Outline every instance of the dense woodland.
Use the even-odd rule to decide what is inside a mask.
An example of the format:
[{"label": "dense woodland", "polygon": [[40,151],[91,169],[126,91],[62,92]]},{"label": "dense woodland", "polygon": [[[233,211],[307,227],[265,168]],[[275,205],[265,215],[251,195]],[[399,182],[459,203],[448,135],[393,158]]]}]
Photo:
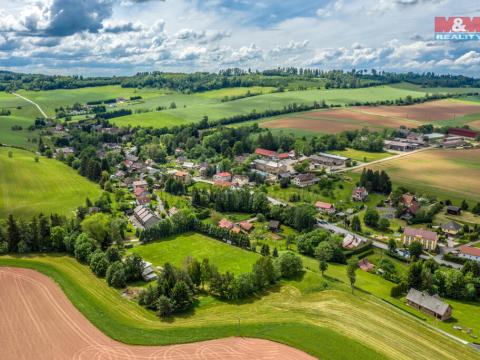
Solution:
[{"label": "dense woodland", "polygon": [[280,91],[286,88],[297,90],[301,90],[309,88],[354,88],[403,82],[407,82],[426,87],[480,87],[480,80],[464,76],[446,75],[440,75],[430,72],[420,74],[411,72],[400,74],[374,70],[358,70],[354,69],[350,71],[336,70],[325,71],[318,69],[309,69],[290,67],[265,70],[261,71],[257,70],[227,69],[214,73],[199,72],[193,73],[169,73],[157,71],[145,73],[139,73],[133,76],[113,77],[55,76],[36,74],[23,74],[4,71],[0,71],[0,90],[12,91],[17,89],[36,90],[69,89],[108,85],[118,85],[137,88],[148,87],[169,89],[189,93],[232,87],[268,86],[276,88]]}]

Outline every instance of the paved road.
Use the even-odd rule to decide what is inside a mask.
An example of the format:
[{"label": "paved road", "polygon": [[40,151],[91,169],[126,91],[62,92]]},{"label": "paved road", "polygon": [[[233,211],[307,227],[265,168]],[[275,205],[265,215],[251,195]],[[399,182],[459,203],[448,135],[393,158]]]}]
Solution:
[{"label": "paved road", "polygon": [[21,95],[16,93],[11,93],[14,95],[34,105],[40,112],[44,117],[44,118],[48,118],[48,116],[38,104],[31,100]]},{"label": "paved road", "polygon": [[369,166],[384,162],[395,160],[404,157],[412,155],[420,152],[430,150],[434,148],[432,147],[426,147],[428,148],[423,148],[409,152],[402,153],[394,156],[366,163],[362,163],[362,164],[351,167],[341,169],[333,172],[334,173],[338,173],[343,172],[350,171],[362,168],[366,166]]}]

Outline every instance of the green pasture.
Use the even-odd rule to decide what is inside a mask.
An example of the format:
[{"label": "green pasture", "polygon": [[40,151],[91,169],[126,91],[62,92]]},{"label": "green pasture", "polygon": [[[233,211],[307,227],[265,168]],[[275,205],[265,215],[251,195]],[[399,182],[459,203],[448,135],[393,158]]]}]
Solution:
[{"label": "green pasture", "polygon": [[[41,212],[45,214],[56,213],[69,215],[80,205],[84,204],[86,198],[95,199],[100,193],[100,187],[81,176],[74,170],[61,162],[43,157],[39,157],[39,162],[34,162],[35,154],[24,150],[2,147],[0,151],[0,217],[5,217],[9,214],[28,217]],[[13,155],[10,159],[8,154],[11,150]]]},{"label": "green pasture", "polygon": [[330,151],[331,154],[347,157],[353,160],[361,162],[370,162],[384,159],[393,156],[391,153],[385,152],[370,152],[359,150],[349,148],[344,150],[338,150]]}]

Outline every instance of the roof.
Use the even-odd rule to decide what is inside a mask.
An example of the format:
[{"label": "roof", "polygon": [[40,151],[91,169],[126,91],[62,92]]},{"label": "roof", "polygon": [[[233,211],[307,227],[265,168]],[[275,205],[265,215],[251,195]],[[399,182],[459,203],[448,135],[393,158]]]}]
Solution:
[{"label": "roof", "polygon": [[333,209],[334,207],[334,205],[332,204],[319,201],[318,200],[315,204],[315,208],[316,207],[320,209]]},{"label": "roof", "polygon": [[457,206],[449,205],[451,206],[447,206],[447,209],[453,211],[457,212],[461,211],[461,208]]},{"label": "roof", "polygon": [[462,227],[461,225],[454,221],[451,221],[447,223],[443,225],[442,224],[442,229],[454,231],[458,231],[463,228]]},{"label": "roof", "polygon": [[310,156],[313,158],[316,157],[316,158],[320,157],[324,157],[337,160],[346,161],[350,159],[347,157],[336,155],[331,154],[327,153],[319,153],[318,155],[314,155]]},{"label": "roof", "polygon": [[283,165],[275,161],[266,160],[262,159],[255,159],[253,162],[253,163],[271,167],[275,168],[279,168],[283,166]]},{"label": "roof", "polygon": [[138,197],[139,196],[140,196],[145,193],[146,193],[146,190],[145,189],[141,187],[137,187],[134,191],[134,195]]},{"label": "roof", "polygon": [[459,249],[462,254],[469,255],[473,256],[480,257],[480,248],[473,247],[466,245],[462,245]]},{"label": "roof", "polygon": [[282,153],[278,155],[278,158],[281,159],[285,159],[289,158],[289,153]]},{"label": "roof", "polygon": [[264,156],[272,157],[277,155],[278,154],[274,151],[269,150],[261,148],[257,148],[255,151],[255,154],[259,155]]},{"label": "roof", "polygon": [[220,172],[222,173],[217,173],[216,176],[223,177],[231,177],[231,174],[228,172]]},{"label": "roof", "polygon": [[189,173],[182,171],[176,171],[174,175],[177,177],[185,177],[189,175]]},{"label": "roof", "polygon": [[452,128],[454,129],[449,129],[448,132],[450,134],[458,135],[467,137],[474,138],[479,134],[479,132],[468,129],[458,128]]},{"label": "roof", "polygon": [[407,226],[404,230],[404,234],[408,236],[420,237],[424,239],[434,241],[438,240],[438,234],[435,232],[423,229],[419,229],[408,227]]},{"label": "roof", "polygon": [[440,139],[445,137],[445,134],[439,133],[432,133],[428,134],[425,134],[424,137],[430,139],[430,140],[435,139]]},{"label": "roof", "polygon": [[223,218],[219,221],[218,226],[221,228],[230,229],[235,225],[232,222],[225,218]]},{"label": "roof", "polygon": [[314,174],[308,173],[306,174],[300,174],[295,177],[295,179],[297,179],[302,182],[309,181],[318,180],[316,176]]},{"label": "roof", "polygon": [[253,224],[247,221],[243,221],[239,223],[239,226],[243,229],[247,231],[249,231],[253,228]]},{"label": "roof", "polygon": [[270,220],[268,226],[271,228],[278,228],[280,226],[280,222],[276,220]]},{"label": "roof", "polygon": [[438,298],[419,291],[413,288],[411,288],[407,294],[406,299],[411,302],[442,316],[445,314],[450,307],[450,305],[442,301]]},{"label": "roof", "polygon": [[215,186],[226,187],[230,187],[234,184],[232,182],[228,181],[219,180],[215,180],[213,185]]}]

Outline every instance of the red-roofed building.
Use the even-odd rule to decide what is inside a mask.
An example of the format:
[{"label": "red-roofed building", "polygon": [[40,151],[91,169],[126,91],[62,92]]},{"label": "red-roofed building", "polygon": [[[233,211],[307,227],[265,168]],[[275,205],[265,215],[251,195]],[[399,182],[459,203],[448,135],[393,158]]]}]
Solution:
[{"label": "red-roofed building", "polygon": [[315,206],[319,211],[327,213],[334,213],[335,211],[335,206],[332,204],[319,201],[318,200],[315,204]]},{"label": "red-roofed building", "polygon": [[411,243],[416,241],[421,243],[424,249],[432,251],[436,249],[438,240],[438,234],[435,232],[429,230],[406,227],[402,236],[402,241],[405,246],[409,246]]},{"label": "red-roofed building", "polygon": [[261,148],[257,148],[255,151],[255,154],[258,155],[271,158],[274,158],[278,156],[278,154],[274,151],[269,150]]},{"label": "red-roofed building", "polygon": [[137,187],[136,189],[135,187],[134,194],[137,197],[143,196],[142,195],[146,196],[148,193],[146,189],[141,187]]},{"label": "red-roofed building", "polygon": [[231,181],[232,177],[231,173],[227,172],[220,172],[222,173],[218,173],[213,176],[214,181],[224,181],[228,182]]},{"label": "red-roofed building", "polygon": [[134,162],[132,160],[128,160],[128,159],[124,161],[124,165],[128,168],[131,168]]},{"label": "red-roofed building", "polygon": [[448,130],[448,134],[451,135],[461,136],[475,139],[480,133],[480,132],[468,129],[458,128],[453,128]]},{"label": "red-roofed building", "polygon": [[245,231],[248,232],[250,232],[253,228],[253,224],[247,221],[243,221],[239,223],[240,228]]},{"label": "red-roofed building", "polygon": [[407,193],[402,196],[402,201],[404,206],[406,207],[407,211],[413,215],[415,215],[418,211],[420,207],[420,206],[415,196],[411,194]]},{"label": "red-roofed building", "polygon": [[233,186],[233,183],[229,181],[215,180],[217,181],[214,181],[213,185],[215,186],[222,187],[229,187]]},{"label": "red-roofed building", "polygon": [[181,181],[185,183],[185,184],[189,184],[191,181],[191,176],[188,172],[182,171],[176,171],[174,174],[174,176],[176,179]]},{"label": "red-roofed building", "polygon": [[237,225],[234,225],[232,229],[231,228],[231,232],[235,233],[237,234],[241,232],[241,228]]},{"label": "red-roofed building", "polygon": [[480,248],[478,248],[466,245],[462,245],[459,249],[459,257],[460,257],[471,260],[480,261]]},{"label": "red-roofed building", "polygon": [[374,265],[369,262],[367,258],[364,258],[358,262],[358,265],[361,270],[368,272],[373,270],[374,269]]},{"label": "red-roofed building", "polygon": [[223,218],[219,221],[218,226],[218,227],[229,230],[233,228],[234,226],[233,222],[230,221],[225,218]]},{"label": "red-roofed building", "polygon": [[284,160],[289,158],[290,157],[289,153],[280,153],[282,154],[278,154],[278,159],[280,160]]}]

